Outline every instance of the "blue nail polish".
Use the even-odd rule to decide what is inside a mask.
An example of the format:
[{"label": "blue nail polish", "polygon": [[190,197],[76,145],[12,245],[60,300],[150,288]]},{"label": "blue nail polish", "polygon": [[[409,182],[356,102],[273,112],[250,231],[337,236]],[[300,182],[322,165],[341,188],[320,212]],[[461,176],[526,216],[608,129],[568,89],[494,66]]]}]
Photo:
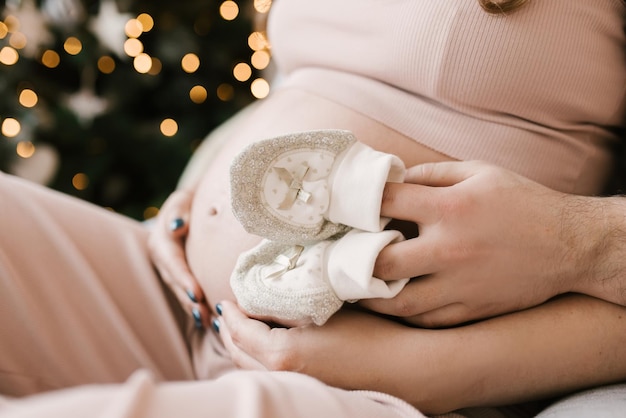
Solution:
[{"label": "blue nail polish", "polygon": [[222,313],[222,306],[219,302],[217,305],[216,303],[216,311],[221,317]]},{"label": "blue nail polish", "polygon": [[216,333],[219,333],[220,331],[220,323],[218,319],[213,319],[212,322],[212,326]]},{"label": "blue nail polish", "polygon": [[187,289],[186,292],[187,295],[192,302],[197,303],[197,299],[194,293],[191,289]]},{"label": "blue nail polish", "polygon": [[184,224],[184,220],[182,218],[178,217],[178,218],[173,219],[170,224],[170,229],[173,231],[180,229]]},{"label": "blue nail polish", "polygon": [[201,316],[200,312],[198,308],[193,308],[192,311],[192,315],[194,320],[194,324],[197,329],[203,329],[203,325]]}]

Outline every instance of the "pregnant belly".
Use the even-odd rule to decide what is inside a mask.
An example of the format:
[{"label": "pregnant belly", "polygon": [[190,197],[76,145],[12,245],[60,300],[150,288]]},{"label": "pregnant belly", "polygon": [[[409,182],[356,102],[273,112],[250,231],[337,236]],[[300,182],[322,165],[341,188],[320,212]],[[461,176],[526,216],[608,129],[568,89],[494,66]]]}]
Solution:
[{"label": "pregnant belly", "polygon": [[211,306],[224,299],[234,299],[229,287],[229,277],[240,253],[257,244],[261,238],[247,234],[234,217],[230,208],[229,181],[230,161],[244,146],[254,141],[292,132],[319,129],[344,129],[352,131],[358,139],[376,149],[398,155],[409,166],[428,161],[440,161],[448,158],[393,130],[356,112],[314,95],[298,90],[283,90],[256,104],[255,108],[219,134],[224,137],[214,139],[223,143],[205,171],[194,198],[190,219],[190,229],[186,246],[187,258],[190,268],[200,283]]}]

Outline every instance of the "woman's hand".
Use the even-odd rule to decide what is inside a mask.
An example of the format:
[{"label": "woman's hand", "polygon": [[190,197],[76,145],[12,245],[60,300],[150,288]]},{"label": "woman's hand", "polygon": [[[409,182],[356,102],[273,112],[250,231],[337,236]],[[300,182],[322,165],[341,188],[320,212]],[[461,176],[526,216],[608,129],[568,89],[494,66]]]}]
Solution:
[{"label": "woman's hand", "polygon": [[202,328],[208,325],[210,315],[203,291],[189,269],[185,255],[184,244],[188,231],[188,220],[193,196],[193,192],[181,189],[172,193],[164,203],[152,228],[148,244],[151,258],[163,279],[174,292],[187,312],[192,316],[197,328]]},{"label": "woman's hand", "polygon": [[[292,371],[310,375],[332,386],[348,389],[364,389],[382,391],[402,398],[421,407],[430,399],[429,390],[437,375],[447,379],[446,364],[452,364],[441,348],[434,350],[447,338],[453,338],[444,331],[419,330],[361,311],[350,309],[340,310],[322,326],[309,325],[291,328],[274,328],[261,321],[249,318],[232,302],[225,301],[220,304],[222,314],[214,325],[231,356],[234,363],[240,368],[253,370]],[[456,345],[451,343],[445,347],[456,349]],[[439,339],[435,342],[433,333],[438,333]]]},{"label": "woman's hand", "polygon": [[412,167],[408,172],[405,184],[388,184],[382,206],[382,215],[418,223],[420,236],[387,247],[379,254],[375,269],[375,276],[389,280],[405,277],[415,277],[397,297],[388,300],[378,299],[362,301],[361,305],[377,312],[405,318],[408,322],[428,327],[441,327],[493,316],[538,305],[558,294],[575,290],[581,277],[593,262],[590,258],[602,241],[598,236],[588,236],[593,229],[581,224],[590,215],[582,198],[554,191],[509,171],[479,162],[445,162]]}]

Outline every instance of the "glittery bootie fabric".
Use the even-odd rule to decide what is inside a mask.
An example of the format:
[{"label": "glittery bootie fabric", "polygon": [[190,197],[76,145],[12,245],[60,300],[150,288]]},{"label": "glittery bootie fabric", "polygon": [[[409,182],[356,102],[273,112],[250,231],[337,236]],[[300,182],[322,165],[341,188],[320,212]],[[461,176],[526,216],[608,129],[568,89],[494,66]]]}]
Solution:
[{"label": "glittery bootie fabric", "polygon": [[268,319],[286,326],[297,326],[310,324],[323,325],[346,301],[350,302],[367,298],[391,298],[398,294],[409,280],[407,279],[386,282],[372,276],[375,261],[379,252],[387,245],[405,239],[399,231],[387,230],[380,232],[370,232],[352,229],[339,239],[321,241],[305,246],[264,240],[256,247],[241,255],[231,277],[231,287],[241,308],[249,314],[262,319]]},{"label": "glittery bootie fabric", "polygon": [[232,212],[248,232],[282,243],[305,244],[324,240],[353,228],[374,232],[382,230],[388,221],[379,215],[383,190],[386,182],[402,182],[406,171],[404,164],[398,157],[377,151],[357,141],[351,132],[343,130],[321,130],[296,133],[269,139],[254,143],[245,148],[232,162],[230,174]]}]

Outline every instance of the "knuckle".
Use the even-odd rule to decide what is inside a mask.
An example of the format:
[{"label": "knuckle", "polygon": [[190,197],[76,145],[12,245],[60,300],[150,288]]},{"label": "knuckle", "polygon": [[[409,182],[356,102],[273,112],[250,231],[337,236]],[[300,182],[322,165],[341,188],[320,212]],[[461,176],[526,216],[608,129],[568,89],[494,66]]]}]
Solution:
[{"label": "knuckle", "polygon": [[435,174],[435,164],[431,163],[425,163],[420,165],[414,168],[418,171],[419,171],[420,176],[423,178],[428,182],[432,181],[433,178]]}]

